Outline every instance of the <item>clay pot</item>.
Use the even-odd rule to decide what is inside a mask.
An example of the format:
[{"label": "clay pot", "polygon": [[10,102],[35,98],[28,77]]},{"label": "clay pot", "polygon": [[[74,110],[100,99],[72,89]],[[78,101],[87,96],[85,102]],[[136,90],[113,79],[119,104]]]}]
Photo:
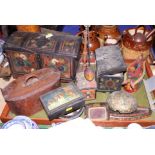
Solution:
[{"label": "clay pot", "polygon": [[121,39],[121,35],[120,31],[119,31],[117,26],[115,25],[100,25],[98,26],[97,26],[96,30],[99,36],[99,38],[103,39],[104,41],[105,39],[105,45],[117,44],[120,40]]},{"label": "clay pot", "polygon": [[[97,37],[97,33],[94,31],[89,31],[89,35],[88,33],[89,39],[89,50],[93,52],[95,52],[96,49],[100,47],[100,42]],[[83,39],[83,32],[84,31],[80,32],[76,35],[81,36],[82,36]],[[82,42],[83,42],[84,45],[84,38]]]},{"label": "clay pot", "polygon": [[89,34],[89,45],[90,51],[94,51],[94,53],[96,49],[100,47],[100,43],[96,35],[96,32],[94,31],[90,31]]},{"label": "clay pot", "polygon": [[18,25],[16,26],[18,31],[27,32],[41,32],[40,26],[38,25]]}]

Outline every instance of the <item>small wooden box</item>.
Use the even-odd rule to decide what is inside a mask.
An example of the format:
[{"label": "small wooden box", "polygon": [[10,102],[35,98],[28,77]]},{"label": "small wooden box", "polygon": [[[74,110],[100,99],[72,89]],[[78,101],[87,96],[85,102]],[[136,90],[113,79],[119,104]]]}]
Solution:
[{"label": "small wooden box", "polygon": [[5,51],[8,58],[13,76],[15,78],[21,75],[29,73],[35,70],[47,67],[54,67],[56,66],[61,72],[61,78],[64,82],[68,82],[69,81],[74,80],[76,72],[77,66],[80,56],[80,52],[81,38],[79,37],[74,36],[70,35],[64,35],[54,36],[47,34],[43,33],[23,32],[14,32],[9,38],[6,42],[5,47]]},{"label": "small wooden box", "polygon": [[96,97],[96,93],[97,85],[95,79],[95,78],[91,81],[86,80],[85,76],[84,75],[84,69],[85,67],[81,65],[80,64],[76,75],[76,82],[77,86],[83,94],[85,98],[85,100],[94,100]]}]

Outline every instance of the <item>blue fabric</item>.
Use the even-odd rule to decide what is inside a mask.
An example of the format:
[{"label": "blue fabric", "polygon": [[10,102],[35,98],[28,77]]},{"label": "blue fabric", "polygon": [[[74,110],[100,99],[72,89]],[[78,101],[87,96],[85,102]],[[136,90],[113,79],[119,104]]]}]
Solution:
[{"label": "blue fabric", "polygon": [[[79,33],[79,30],[80,26],[78,25],[65,25],[63,29],[63,32],[65,32],[75,35],[78,31]],[[121,33],[125,30],[129,28],[133,28],[137,26],[138,25],[118,25],[118,27]],[[145,25],[147,29],[151,29],[152,28],[148,25]]]},{"label": "blue fabric", "polygon": [[79,30],[80,26],[78,25],[65,25],[63,29],[63,32],[65,32],[75,35],[78,31],[79,33]]}]

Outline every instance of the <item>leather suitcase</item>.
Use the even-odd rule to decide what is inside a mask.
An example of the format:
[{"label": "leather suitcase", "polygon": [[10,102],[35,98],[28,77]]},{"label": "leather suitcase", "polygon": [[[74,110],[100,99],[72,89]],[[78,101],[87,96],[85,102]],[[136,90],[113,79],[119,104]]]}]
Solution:
[{"label": "leather suitcase", "polygon": [[41,95],[60,86],[60,71],[48,68],[44,68],[34,72],[20,77],[13,81],[9,84],[3,89],[2,88],[2,93],[6,102],[8,105],[11,111],[17,115],[24,115],[29,116],[39,111],[43,108],[41,104],[39,99],[40,95]]},{"label": "leather suitcase", "polygon": [[53,35],[45,33],[22,32],[21,32],[14,32],[8,39],[5,44],[4,49],[8,58],[13,76],[15,78],[20,76],[31,72],[35,70],[47,67],[57,67],[61,72],[61,81],[66,82],[74,80],[78,63],[80,56],[80,54],[81,38],[76,36],[70,35]]}]

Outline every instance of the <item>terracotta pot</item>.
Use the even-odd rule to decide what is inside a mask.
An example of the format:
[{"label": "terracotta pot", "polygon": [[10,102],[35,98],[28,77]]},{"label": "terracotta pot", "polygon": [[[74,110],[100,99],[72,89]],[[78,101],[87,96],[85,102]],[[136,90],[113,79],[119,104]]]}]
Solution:
[{"label": "terracotta pot", "polygon": [[117,44],[120,40],[121,39],[121,35],[120,31],[119,31],[117,26],[115,25],[101,25],[97,26],[96,30],[99,36],[99,38],[103,39],[104,41],[105,39],[105,45],[113,44]]},{"label": "terracotta pot", "polygon": [[40,32],[41,30],[39,25],[18,25],[16,26],[18,31],[27,32]]},{"label": "terracotta pot", "polygon": [[[97,33],[94,31],[89,31],[89,36],[88,34],[89,38],[89,50],[93,52],[95,52],[96,49],[100,47],[100,42],[97,37]],[[84,38],[84,37],[83,36],[83,32],[84,31],[80,32],[76,35],[81,36]],[[83,38],[83,41],[82,41],[84,45],[84,40]],[[82,48],[83,50],[83,45]]]}]

